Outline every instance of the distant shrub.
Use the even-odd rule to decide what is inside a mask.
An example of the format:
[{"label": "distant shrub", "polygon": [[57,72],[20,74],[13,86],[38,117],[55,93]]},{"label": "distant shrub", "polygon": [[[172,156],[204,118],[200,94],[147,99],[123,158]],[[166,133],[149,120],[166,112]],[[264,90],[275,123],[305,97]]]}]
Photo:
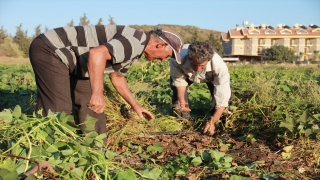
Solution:
[{"label": "distant shrub", "polygon": [[19,48],[18,44],[14,43],[12,38],[11,37],[7,37],[4,39],[4,43],[0,45],[0,48],[4,51],[6,56],[11,57],[23,57],[24,55],[24,54]]}]

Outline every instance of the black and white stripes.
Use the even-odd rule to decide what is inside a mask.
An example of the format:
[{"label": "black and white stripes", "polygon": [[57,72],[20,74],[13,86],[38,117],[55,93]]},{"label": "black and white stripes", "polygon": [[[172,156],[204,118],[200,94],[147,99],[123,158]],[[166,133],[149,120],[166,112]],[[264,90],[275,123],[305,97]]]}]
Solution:
[{"label": "black and white stripes", "polygon": [[133,61],[140,57],[149,39],[149,37],[145,33],[129,27],[113,25],[97,25],[95,26],[85,26],[63,27],[52,29],[40,35],[41,38],[48,44],[50,48],[54,50],[61,59],[62,62],[69,68],[70,72],[78,75],[79,76],[88,77],[87,67],[88,53],[90,49],[104,44],[108,49],[112,57],[112,60],[107,62],[105,73],[110,73],[115,71],[123,75],[127,72]]}]

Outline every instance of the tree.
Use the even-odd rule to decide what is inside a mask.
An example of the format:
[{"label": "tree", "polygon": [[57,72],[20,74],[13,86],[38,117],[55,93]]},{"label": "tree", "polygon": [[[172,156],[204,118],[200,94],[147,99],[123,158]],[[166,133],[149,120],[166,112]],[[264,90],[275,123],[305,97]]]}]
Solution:
[{"label": "tree", "polygon": [[320,58],[320,50],[315,50],[314,53],[313,60],[318,61]]},{"label": "tree", "polygon": [[35,29],[35,35],[32,37],[34,38],[38,36],[39,34],[40,36],[41,31],[41,27],[40,29],[41,25],[40,23]]},{"label": "tree", "polygon": [[200,38],[199,32],[198,28],[195,28],[194,32],[192,34],[191,38],[191,42],[201,39]]},{"label": "tree", "polygon": [[16,44],[18,44],[20,50],[24,53],[24,57],[29,57],[29,47],[31,43],[31,39],[27,36],[27,30],[23,32],[22,28],[22,24],[21,24],[15,28],[17,28],[16,34],[13,39]]},{"label": "tree", "polygon": [[221,44],[219,37],[213,33],[215,32],[213,31],[211,31],[207,40],[205,41],[213,45],[214,48],[217,53],[222,57],[223,49],[222,42]]},{"label": "tree", "polygon": [[79,25],[82,26],[86,26],[90,24],[90,20],[87,19],[86,13],[85,12],[83,17],[80,17],[80,21]]},{"label": "tree", "polygon": [[3,44],[0,45],[0,47],[3,51],[6,56],[11,57],[20,57],[24,56],[24,53],[20,50],[19,45],[14,42],[13,41],[12,37],[6,37],[4,40]]},{"label": "tree", "polygon": [[275,45],[266,51],[266,52],[263,58],[265,60],[267,60],[276,61],[280,63],[286,61],[293,61],[294,55],[294,51],[290,49],[289,48],[282,45]]},{"label": "tree", "polygon": [[116,25],[115,21],[114,23],[114,18],[113,17],[109,15],[109,20],[108,18],[109,22],[109,25]]},{"label": "tree", "polygon": [[49,29],[46,25],[45,28],[45,32],[49,30]]},{"label": "tree", "polygon": [[97,24],[98,25],[103,25],[103,19],[101,18],[99,18],[99,20]]},{"label": "tree", "polygon": [[8,38],[8,35],[6,31],[3,27],[3,25],[0,30],[0,44],[3,44],[4,42],[4,40],[7,36]]},{"label": "tree", "polygon": [[67,22],[67,26],[72,27],[74,26],[74,23],[73,18],[68,24]]}]

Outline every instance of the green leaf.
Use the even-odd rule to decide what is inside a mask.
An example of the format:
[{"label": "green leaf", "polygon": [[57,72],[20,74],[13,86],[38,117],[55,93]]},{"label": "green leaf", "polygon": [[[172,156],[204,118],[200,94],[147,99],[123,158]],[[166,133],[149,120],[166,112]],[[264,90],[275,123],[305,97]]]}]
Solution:
[{"label": "green leaf", "polygon": [[58,152],[59,151],[58,147],[54,144],[51,145],[45,150],[50,153]]},{"label": "green leaf", "polygon": [[77,164],[79,166],[85,166],[88,162],[88,160],[84,158],[80,158]]},{"label": "green leaf", "polygon": [[233,162],[232,161],[233,158],[231,156],[227,156],[223,158],[223,161],[227,163]]},{"label": "green leaf", "polygon": [[312,133],[312,132],[311,128],[307,128],[309,129],[306,129],[304,133],[305,135],[305,137],[309,137]]},{"label": "green leaf", "polygon": [[21,112],[21,107],[18,105],[16,105],[13,112],[12,111],[12,116],[15,118],[20,118],[22,113],[21,114],[22,110]]},{"label": "green leaf", "polygon": [[186,174],[186,173],[183,169],[179,169],[176,173],[176,176],[185,176]]},{"label": "green leaf", "polygon": [[3,177],[4,180],[14,180],[18,179],[18,173],[15,171],[13,171]]},{"label": "green leaf", "polygon": [[191,163],[193,166],[197,166],[201,164],[202,162],[202,161],[201,157],[197,156],[199,157],[196,157],[192,159]]},{"label": "green leaf", "polygon": [[158,167],[153,168],[149,168],[144,170],[144,171],[141,172],[143,176],[147,177],[146,178],[155,180],[159,179],[160,176],[162,172],[162,169],[161,168],[157,166]]},{"label": "green leaf", "polygon": [[202,152],[201,155],[201,156],[204,161],[208,161],[212,158],[211,157],[210,153],[206,152]]},{"label": "green leaf", "polygon": [[291,92],[290,88],[286,85],[281,85],[281,89],[286,92]]},{"label": "green leaf", "polygon": [[80,179],[81,178],[83,174],[83,170],[80,168],[75,168],[71,170],[71,172],[72,174]]},{"label": "green leaf", "polygon": [[285,121],[280,123],[279,127],[283,127],[287,128],[290,132],[293,132],[294,125],[294,121],[291,117],[290,119],[288,112],[286,112],[286,117]]},{"label": "green leaf", "polygon": [[5,109],[1,112],[0,113],[0,119],[2,119],[6,122],[12,122],[13,118],[11,111],[9,109]]},{"label": "green leaf", "polygon": [[69,156],[69,155],[73,154],[73,150],[72,149],[68,149],[66,150],[62,150],[61,153],[65,156]]},{"label": "green leaf", "polygon": [[230,180],[250,180],[250,178],[240,176],[236,175],[232,175],[230,178]]},{"label": "green leaf", "polygon": [[87,115],[83,124],[87,125],[86,126],[85,130],[88,131],[94,131],[95,129],[95,125],[97,121],[97,119],[91,116]]},{"label": "green leaf", "polygon": [[214,161],[218,162],[224,157],[225,153],[224,152],[220,152],[216,150],[214,151],[212,150],[209,152],[211,156]]},{"label": "green leaf", "polygon": [[84,144],[87,145],[91,145],[93,142],[96,136],[97,137],[98,136],[97,132],[93,131],[87,134],[86,135],[84,139],[83,140]]},{"label": "green leaf", "polygon": [[122,171],[124,170],[118,170],[116,173],[116,180],[133,180],[137,179],[136,175],[135,175],[134,171],[133,171],[130,169],[125,169],[127,170]]},{"label": "green leaf", "polygon": [[163,150],[163,148],[161,144],[162,143],[157,142],[159,143],[156,143],[153,145],[148,146],[147,149],[148,153],[150,151],[158,151],[160,154]]},{"label": "green leaf", "polygon": [[116,156],[118,156],[118,154],[112,151],[108,150],[105,152],[105,156],[106,158],[111,160],[112,159]]}]

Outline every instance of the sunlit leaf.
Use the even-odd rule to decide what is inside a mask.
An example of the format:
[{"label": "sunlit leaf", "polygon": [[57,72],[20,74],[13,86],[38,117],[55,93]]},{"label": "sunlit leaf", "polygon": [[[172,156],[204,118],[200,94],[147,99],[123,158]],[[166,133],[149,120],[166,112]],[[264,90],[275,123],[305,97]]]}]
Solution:
[{"label": "sunlit leaf", "polygon": [[14,119],[13,118],[11,111],[9,109],[5,109],[1,112],[0,113],[0,119],[4,120],[6,122],[10,122]]},{"label": "sunlit leaf", "polygon": [[157,142],[159,143],[156,143],[153,145],[148,146],[147,149],[148,153],[150,151],[157,151],[161,153],[163,151],[163,147],[162,147],[161,143]]},{"label": "sunlit leaf", "polygon": [[87,115],[83,124],[87,125],[86,126],[85,130],[88,131],[93,131],[95,130],[95,126],[97,121],[97,119],[91,116]]},{"label": "sunlit leaf", "polygon": [[61,150],[61,153],[65,156],[70,156],[73,152],[73,150],[72,149],[69,149],[65,150]]},{"label": "sunlit leaf", "polygon": [[137,179],[136,175],[135,175],[134,171],[130,170],[132,169],[127,169],[125,170],[117,170],[116,175],[116,180],[133,180]]},{"label": "sunlit leaf", "polygon": [[230,180],[250,180],[250,178],[237,175],[232,175],[230,178]]},{"label": "sunlit leaf", "polygon": [[118,153],[108,150],[105,152],[105,157],[108,159],[112,159],[117,156],[118,156]]},{"label": "sunlit leaf", "polygon": [[214,161],[218,162],[224,157],[225,153],[224,152],[220,152],[216,150],[212,151],[214,150],[212,150],[209,152],[211,156]]},{"label": "sunlit leaf", "polygon": [[144,170],[144,171],[141,172],[142,175],[149,179],[158,180],[162,172],[162,169],[161,168],[157,166],[158,167],[153,168],[149,168]]},{"label": "sunlit leaf", "polygon": [[20,118],[22,113],[21,108],[18,104],[16,107],[15,105],[14,111],[13,109],[12,116],[15,118]]},{"label": "sunlit leaf", "polygon": [[279,127],[283,127],[287,128],[290,132],[293,132],[294,122],[295,121],[291,118],[289,116],[288,112],[286,112],[286,117],[285,121],[280,123]]},{"label": "sunlit leaf", "polygon": [[201,164],[202,162],[202,161],[201,157],[197,156],[199,157],[196,157],[192,159],[191,163],[193,166],[197,166]]},{"label": "sunlit leaf", "polygon": [[53,144],[49,146],[46,150],[46,151],[51,153],[56,152],[60,151],[59,150],[57,146]]}]

